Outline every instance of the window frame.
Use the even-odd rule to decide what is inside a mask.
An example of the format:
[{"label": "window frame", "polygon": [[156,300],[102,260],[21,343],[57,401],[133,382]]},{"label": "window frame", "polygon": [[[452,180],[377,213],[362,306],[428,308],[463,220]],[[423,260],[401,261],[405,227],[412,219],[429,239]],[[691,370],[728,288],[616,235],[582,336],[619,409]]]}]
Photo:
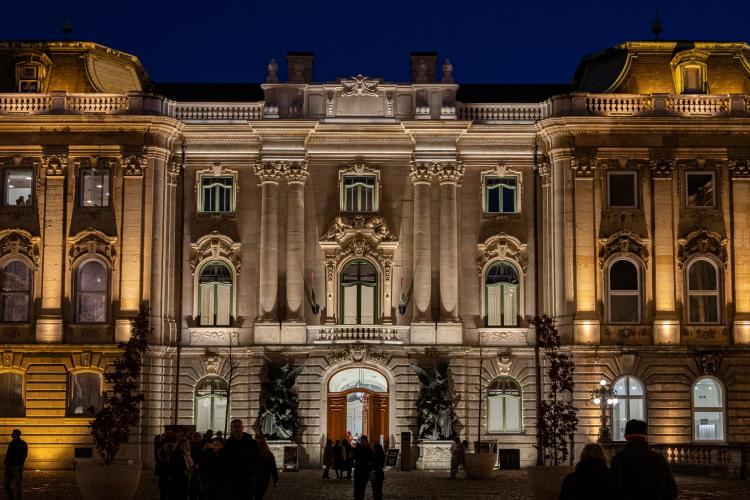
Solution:
[{"label": "window frame", "polygon": [[[606,271],[605,277],[606,281],[607,317],[608,323],[614,325],[637,325],[643,323],[643,303],[644,291],[642,266],[638,261],[631,257],[626,255],[619,255],[610,259],[605,267]],[[626,261],[635,267],[638,287],[637,291],[627,290],[617,290],[613,291],[611,287],[611,274],[612,268],[618,261]],[[638,296],[638,317],[636,322],[630,322],[614,321],[612,318],[612,296]]]},{"label": "window frame", "polygon": [[[374,262],[367,258],[360,257],[349,259],[341,264],[338,274],[338,284],[339,300],[338,309],[339,315],[337,319],[337,324],[344,325],[344,313],[346,305],[345,300],[344,288],[351,286],[357,286],[357,322],[352,325],[364,325],[368,323],[361,323],[362,315],[362,295],[361,288],[365,286],[369,287],[373,289],[373,324],[380,324],[381,320],[380,313],[381,305],[380,300],[381,278],[381,274],[379,266]],[[352,282],[347,286],[344,285],[343,276],[345,269],[356,262],[364,262],[372,266],[375,272],[375,281],[374,285],[370,285],[362,281]]]},{"label": "window frame", "polygon": [[[685,170],[683,178],[684,182],[684,207],[689,210],[714,210],[719,208],[719,200],[717,195],[721,188],[720,183],[719,185],[720,179],[717,170],[703,169],[705,170]],[[713,186],[712,199],[712,205],[708,206],[689,205],[688,178],[692,175],[704,175],[709,173],[712,177]]]},{"label": "window frame", "polygon": [[[726,389],[723,383],[717,377],[709,375],[705,375],[697,378],[693,383],[690,390],[691,407],[692,441],[695,443],[725,443],[728,441],[727,436],[727,408]],[[721,430],[723,438],[714,440],[704,439],[698,439],[696,433],[696,421],[695,417],[697,412],[715,412],[721,414]],[[712,380],[721,392],[721,407],[696,407],[695,402],[695,389],[698,383],[704,380]]]},{"label": "window frame", "polygon": [[[237,293],[235,289],[237,281],[237,274],[235,268],[229,261],[219,258],[210,258],[200,263],[195,274],[195,287],[196,291],[195,300],[196,307],[194,317],[197,319],[198,327],[217,327],[221,328],[232,327],[235,323],[236,299]],[[228,316],[229,320],[227,324],[217,324],[217,310],[215,306],[213,317],[211,324],[204,324],[201,312],[203,296],[201,288],[201,277],[206,267],[214,263],[218,263],[224,265],[229,271],[231,279],[230,290],[230,295],[228,300],[229,312]],[[218,287],[214,286],[213,293],[217,294]],[[214,305],[216,306],[218,296],[214,296]]]},{"label": "window frame", "polygon": [[[92,418],[101,407],[102,403],[102,395],[105,386],[103,372],[96,370],[81,369],[83,370],[79,370],[71,371],[68,376],[68,381],[66,409],[66,416],[73,418]],[[87,408],[84,408],[84,412],[79,414],[72,411],[72,406],[75,386],[74,381],[75,377],[84,374],[90,374],[97,375],[99,379],[98,404],[94,412],[87,412]]]},{"label": "window frame", "polygon": [[[230,172],[221,172],[217,173],[213,172],[199,172],[197,178],[197,213],[200,215],[234,215],[237,210],[237,176]],[[223,211],[219,210],[204,210],[204,192],[203,181],[210,178],[227,178],[231,181],[229,201],[230,205],[230,210]]]},{"label": "window frame", "polygon": [[[35,169],[29,165],[28,167],[22,166],[14,166],[10,167],[2,168],[2,207],[18,208],[35,207],[36,205],[35,180]],[[28,171],[32,174],[30,179],[31,185],[29,189],[30,191],[30,204],[18,205],[13,204],[8,195],[8,175],[14,171]]]},{"label": "window frame", "polygon": [[[639,171],[635,170],[611,170],[607,172],[606,178],[607,188],[607,208],[614,209],[639,209],[640,207]],[[626,175],[632,177],[633,187],[633,205],[613,205],[611,198],[611,190],[612,184],[611,180],[612,176],[623,176]]]},{"label": "window frame", "polygon": [[[76,173],[77,203],[78,208],[87,209],[106,209],[112,207],[112,202],[113,174],[112,170],[109,166],[101,167],[95,167],[91,165],[88,165],[79,167]],[[83,181],[86,172],[96,173],[98,171],[106,172],[108,185],[106,187],[106,195],[107,203],[100,205],[96,204],[86,205],[84,198],[84,185]],[[104,184],[101,189],[105,189]]]},{"label": "window frame", "polygon": [[34,279],[35,269],[32,263],[26,259],[17,256],[13,256],[7,259],[0,260],[0,287],[2,286],[3,275],[6,267],[14,262],[18,262],[25,266],[29,274],[29,288],[26,292],[28,296],[26,315],[26,319],[21,321],[11,321],[5,318],[4,313],[5,309],[4,305],[5,297],[9,295],[22,295],[25,291],[5,291],[0,289],[0,323],[15,324],[28,324],[33,322],[34,314],[34,291],[35,281]]},{"label": "window frame", "polygon": [[[112,273],[112,269],[108,262],[98,257],[92,257],[83,259],[75,264],[75,276],[73,285],[74,299],[74,312],[75,324],[98,325],[105,325],[109,323],[111,313],[110,309],[111,305]],[[80,290],[81,282],[81,272],[83,267],[90,262],[96,262],[103,266],[106,272],[107,280],[106,290],[102,292],[84,292]],[[80,317],[81,293],[101,293],[105,294],[105,317],[103,321],[92,322],[86,321],[81,321]]]},{"label": "window frame", "polygon": [[[202,430],[198,426],[198,408],[199,400],[204,399],[210,399],[211,401],[209,421],[213,422],[215,417],[215,411],[216,407],[215,402],[217,398],[222,398],[226,401],[225,422],[231,414],[230,411],[229,383],[224,377],[217,375],[206,375],[198,380],[195,385],[193,392],[194,425],[199,432],[204,432],[211,427]],[[222,396],[217,394],[212,391],[210,394],[200,395],[198,393],[200,386],[206,383],[209,383],[214,380],[221,382],[226,389],[226,395]],[[226,429],[223,428],[219,429],[211,429],[215,431],[218,430],[224,431]]]},{"label": "window frame", "polygon": [[[678,90],[681,95],[703,95],[708,94],[707,67],[705,63],[694,60],[689,60],[678,65],[677,69],[680,87]],[[690,69],[697,69],[700,88],[698,89],[687,89],[687,71]]]},{"label": "window frame", "polygon": [[[506,172],[502,173],[493,171],[482,175],[482,210],[484,215],[492,216],[505,215],[521,214],[521,175],[518,173]],[[504,179],[515,179],[514,211],[505,211],[501,209],[500,211],[489,211],[489,192],[488,179]],[[502,205],[502,196],[500,196],[500,201]]]},{"label": "window frame", "polygon": [[[617,393],[614,397],[618,398],[618,405],[626,404],[627,412],[627,420],[634,418],[631,414],[630,410],[629,401],[634,400],[642,400],[644,413],[642,420],[648,422],[648,402],[646,386],[641,379],[633,375],[622,375],[614,380],[611,386],[613,389],[620,380],[625,379],[625,386],[627,390],[626,394]],[[624,434],[621,439],[615,439],[615,431],[617,424],[614,417],[615,406],[610,407],[610,422],[612,431],[613,441],[620,442],[625,442]],[[630,379],[636,380],[641,387],[643,395],[630,395]]]},{"label": "window frame", "polygon": [[[13,419],[26,418],[27,408],[26,379],[26,372],[21,370],[11,368],[0,371],[0,377],[10,375],[20,377],[20,384],[12,384],[12,385],[20,388],[20,395],[21,409],[20,414],[17,415],[0,417],[0,419],[8,420]],[[0,387],[2,387],[1,383]]]},{"label": "window frame", "polygon": [[[707,256],[703,255],[699,255],[689,261],[685,267],[684,278],[686,321],[687,325],[718,325],[722,324],[723,316],[723,295],[722,291],[723,283],[723,275],[720,268],[714,260]],[[693,291],[690,288],[690,270],[693,265],[700,261],[705,261],[713,267],[715,273],[716,289],[712,291],[699,290]],[[717,309],[716,314],[717,320],[714,322],[691,322],[691,303],[690,298],[693,296],[716,296]]]},{"label": "window frame", "polygon": [[[499,375],[492,379],[487,385],[484,395],[486,406],[486,414],[485,429],[488,434],[494,434],[516,435],[524,433],[523,410],[523,387],[516,378],[509,375]],[[506,399],[518,397],[518,418],[519,426],[517,430],[507,430],[507,410]],[[495,430],[491,428],[492,414],[490,410],[490,397],[499,398],[503,399],[502,408],[502,415],[499,421],[501,425],[502,430]],[[509,381],[514,385],[518,392],[518,396],[506,394],[499,394],[491,395],[490,392],[494,386],[502,383],[504,381]]]},{"label": "window frame", "polygon": [[[513,261],[506,259],[495,259],[487,263],[482,273],[483,301],[482,301],[484,325],[488,328],[518,328],[523,317],[522,308],[522,296],[523,290],[522,286],[523,280],[523,274],[520,267]],[[489,274],[493,267],[502,264],[510,266],[515,270],[519,282],[516,286],[516,315],[514,325],[489,325],[489,286],[497,286],[497,284],[487,284]],[[501,306],[502,312],[502,323],[505,323],[505,316],[504,312],[505,308],[505,294],[501,292],[502,302]],[[512,284],[501,285],[502,288]]]},{"label": "window frame", "polygon": [[[362,173],[342,173],[340,180],[340,210],[342,213],[353,214],[375,214],[379,212],[379,176],[377,173],[366,172]],[[369,178],[373,179],[372,192],[372,210],[352,210],[351,207],[347,207],[346,184],[346,178]]]}]

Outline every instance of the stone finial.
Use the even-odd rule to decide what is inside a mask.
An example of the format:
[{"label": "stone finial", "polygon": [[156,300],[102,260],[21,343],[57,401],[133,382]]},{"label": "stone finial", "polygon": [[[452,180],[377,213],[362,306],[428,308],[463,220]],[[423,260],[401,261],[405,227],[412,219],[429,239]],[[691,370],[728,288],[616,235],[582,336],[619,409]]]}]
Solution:
[{"label": "stone finial", "polygon": [[443,77],[442,78],[442,83],[453,83],[455,82],[452,76],[453,66],[449,59],[446,59],[442,66]]},{"label": "stone finial", "polygon": [[275,59],[276,58],[271,58],[271,59],[267,66],[268,74],[266,81],[268,83],[276,83],[279,81],[278,76],[278,64]]}]

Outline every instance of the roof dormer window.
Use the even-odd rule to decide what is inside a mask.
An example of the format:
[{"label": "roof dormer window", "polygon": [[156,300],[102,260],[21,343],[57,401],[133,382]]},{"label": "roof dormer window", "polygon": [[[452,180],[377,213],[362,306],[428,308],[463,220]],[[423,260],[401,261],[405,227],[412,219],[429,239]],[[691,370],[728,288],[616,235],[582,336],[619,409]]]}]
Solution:
[{"label": "roof dormer window", "polygon": [[52,64],[48,57],[44,54],[33,52],[21,53],[16,57],[15,72],[16,91],[20,93],[45,93],[48,82],[49,72]]},{"label": "roof dormer window", "polygon": [[704,66],[699,65],[686,64],[681,66],[682,85],[681,94],[701,94],[706,93]]}]

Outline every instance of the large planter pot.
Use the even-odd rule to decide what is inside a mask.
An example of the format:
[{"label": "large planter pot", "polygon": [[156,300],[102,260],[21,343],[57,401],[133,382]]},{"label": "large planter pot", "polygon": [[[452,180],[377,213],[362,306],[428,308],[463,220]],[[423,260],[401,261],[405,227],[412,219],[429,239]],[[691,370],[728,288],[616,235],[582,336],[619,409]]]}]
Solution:
[{"label": "large planter pot", "polygon": [[83,500],[133,500],[140,480],[142,465],[139,461],[126,460],[121,461],[115,460],[111,465],[106,465],[100,459],[84,459],[75,461],[76,484]]},{"label": "large planter pot", "polygon": [[533,466],[526,469],[529,481],[528,482],[533,496],[535,500],[558,500],[560,496],[560,492],[563,481],[566,475],[574,471],[574,467],[566,466]]},{"label": "large planter pot", "polygon": [[467,475],[474,479],[487,479],[497,475],[496,465],[497,459],[495,455],[490,453],[466,453],[464,457],[464,467]]}]

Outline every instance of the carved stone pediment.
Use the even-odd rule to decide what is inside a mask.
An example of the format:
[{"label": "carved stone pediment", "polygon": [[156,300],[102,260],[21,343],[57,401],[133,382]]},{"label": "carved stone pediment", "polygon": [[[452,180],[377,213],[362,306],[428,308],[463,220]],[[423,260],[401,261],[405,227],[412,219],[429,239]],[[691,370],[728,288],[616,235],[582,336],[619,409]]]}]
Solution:
[{"label": "carved stone pediment", "polygon": [[527,266],[527,245],[513,236],[503,233],[491,236],[483,243],[477,245],[480,255],[477,261],[477,270],[481,274],[488,263],[495,259],[507,259],[515,262],[524,273]]},{"label": "carved stone pediment", "polygon": [[335,218],[320,241],[339,242],[343,242],[356,235],[367,238],[374,242],[379,243],[382,241],[397,241],[396,236],[392,234],[384,218],[378,215],[358,215],[354,216],[340,216]]},{"label": "carved stone pediment", "polygon": [[703,228],[692,232],[685,237],[678,239],[678,261],[680,268],[692,256],[698,254],[709,254],[714,256],[719,259],[726,269],[728,257],[727,248],[728,241],[719,234]]},{"label": "carved stone pediment", "polygon": [[218,258],[222,258],[228,260],[234,268],[236,273],[240,273],[241,261],[240,252],[241,248],[241,244],[233,241],[230,237],[213,230],[210,234],[202,236],[197,242],[191,244],[190,261],[191,272],[194,273],[200,263],[207,259]]},{"label": "carved stone pediment", "polygon": [[333,365],[344,362],[350,362],[354,364],[360,364],[366,361],[370,361],[381,365],[386,366],[388,361],[388,353],[372,350],[365,346],[360,344],[355,344],[337,351],[332,351],[327,357],[329,364]]},{"label": "carved stone pediment", "polygon": [[347,96],[378,96],[378,87],[379,81],[360,75],[354,76],[350,79],[342,79],[341,84],[343,88],[342,95]]},{"label": "carved stone pediment", "polygon": [[389,245],[389,248],[383,249],[375,245],[369,240],[361,236],[357,236],[348,240],[343,246],[328,247],[324,246],[326,253],[325,257],[326,273],[327,281],[334,282],[339,263],[350,258],[362,257],[366,257],[371,259],[378,263],[383,273],[383,277],[386,282],[390,282],[392,273],[393,257],[392,253],[394,245]]},{"label": "carved stone pediment", "polygon": [[639,236],[626,230],[622,230],[613,234],[608,238],[603,238],[599,240],[599,264],[602,268],[607,260],[611,257],[618,254],[631,254],[639,258],[644,264],[648,261],[649,255],[648,248],[648,241],[643,239]]},{"label": "carved stone pediment", "polygon": [[39,246],[41,238],[32,236],[29,232],[22,229],[5,229],[0,232],[0,258],[9,255],[23,255],[32,261],[35,267],[38,267],[40,258],[40,251]]},{"label": "carved stone pediment", "polygon": [[116,247],[117,237],[109,236],[100,231],[89,228],[68,239],[70,247],[69,254],[69,261],[71,264],[82,256],[89,255],[98,255],[104,257],[114,268],[116,261]]}]

